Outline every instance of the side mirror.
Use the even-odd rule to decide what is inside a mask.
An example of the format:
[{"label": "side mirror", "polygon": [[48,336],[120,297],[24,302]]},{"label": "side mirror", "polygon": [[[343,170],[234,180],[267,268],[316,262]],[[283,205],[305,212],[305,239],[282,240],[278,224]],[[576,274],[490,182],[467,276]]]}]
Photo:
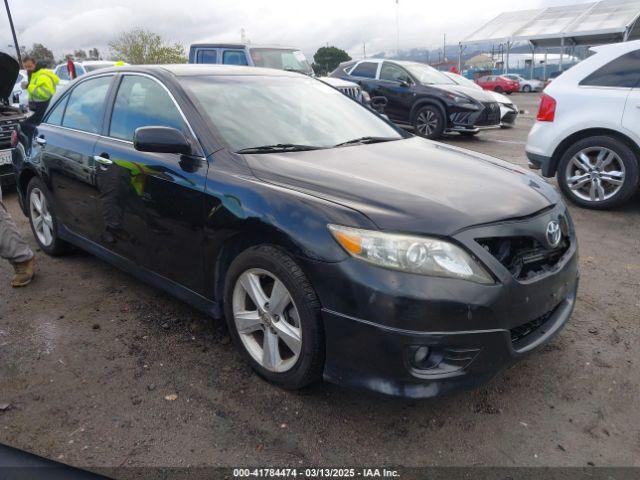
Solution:
[{"label": "side mirror", "polygon": [[412,84],[412,82],[410,78],[406,77],[400,77],[399,80],[401,86],[404,87],[410,87]]},{"label": "side mirror", "polygon": [[171,127],[150,126],[137,128],[135,131],[133,140],[134,148],[139,151],[145,152],[178,154],[185,155],[190,155],[192,152],[191,146],[181,131]]}]

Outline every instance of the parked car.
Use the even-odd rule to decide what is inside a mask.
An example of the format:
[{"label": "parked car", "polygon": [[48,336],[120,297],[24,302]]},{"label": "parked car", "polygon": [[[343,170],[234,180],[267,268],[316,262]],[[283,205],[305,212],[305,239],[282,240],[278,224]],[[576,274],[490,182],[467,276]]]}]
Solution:
[{"label": "parked car", "polygon": [[585,208],[604,209],[619,206],[625,202],[638,190],[640,154],[640,49],[640,40],[592,48],[595,54],[565,72],[550,84],[542,95],[537,120],[528,137],[526,152],[533,168],[540,169],[542,174],[547,177],[556,176],[562,192],[573,202]]},{"label": "parked car", "polygon": [[282,71],[247,67],[178,65],[125,67],[86,75],[69,86],[52,105],[38,131],[36,147],[28,157],[14,154],[19,176],[18,193],[39,247],[49,255],[61,255],[71,243],[217,317],[225,316],[234,342],[258,375],[286,388],[301,388],[324,377],[337,383],[411,397],[428,397],[480,384],[500,369],[548,342],[565,325],[573,309],[577,285],[577,243],[569,213],[555,189],[532,173],[497,159],[415,137],[316,79]]},{"label": "parked car", "polygon": [[[194,44],[190,46],[189,63],[202,64],[218,64],[251,66],[276,69],[301,73],[310,76],[314,76],[314,71],[301,50],[291,47],[267,45],[217,43],[215,44]],[[323,76],[321,80],[337,89],[343,93],[365,104],[369,104],[370,98],[357,84]]]},{"label": "parked car", "polygon": [[340,65],[330,76],[340,78],[358,83],[372,97],[386,97],[387,103],[384,112],[394,122],[399,125],[410,125],[418,135],[431,139],[437,139],[446,133],[457,132],[463,135],[474,135],[483,129],[500,127],[500,107],[489,94],[457,84],[441,72],[425,64],[413,62],[366,59],[368,60],[346,62]]},{"label": "parked car", "polygon": [[[500,109],[501,122],[500,125],[503,128],[513,128],[519,112],[518,108],[508,96],[492,91],[488,91],[499,105]],[[482,87],[462,75],[451,72],[441,72],[444,74],[457,84],[471,88],[482,90]]]},{"label": "parked car", "polygon": [[476,81],[476,83],[486,90],[490,90],[499,93],[511,94],[511,93],[520,91],[520,86],[518,82],[507,78],[501,75],[490,75],[479,77]]},{"label": "parked car", "polygon": [[[74,63],[76,74],[76,78],[90,72],[101,69],[113,67],[117,63],[114,61],[98,60],[82,61],[74,61]],[[63,62],[55,67],[54,72],[60,79],[59,87],[65,87],[71,80],[68,68],[67,62]]]},{"label": "parked car", "polygon": [[13,184],[15,183],[14,167],[12,161],[14,148],[17,146],[17,130],[19,123],[25,118],[25,114],[20,107],[12,104],[14,99],[12,94],[15,93],[15,86],[20,75],[18,62],[12,57],[4,53],[0,52],[0,185]]},{"label": "parked car", "polygon": [[518,82],[521,91],[526,93],[542,91],[545,85],[543,81],[536,79],[526,79],[522,76],[517,74],[506,74],[502,76],[510,80]]}]

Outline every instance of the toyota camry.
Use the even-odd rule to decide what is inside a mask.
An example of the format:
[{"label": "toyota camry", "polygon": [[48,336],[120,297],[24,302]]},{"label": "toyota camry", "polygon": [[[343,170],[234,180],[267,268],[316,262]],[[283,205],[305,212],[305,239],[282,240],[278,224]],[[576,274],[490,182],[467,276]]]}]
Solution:
[{"label": "toyota camry", "polygon": [[129,66],[83,75],[54,100],[33,141],[14,149],[20,200],[41,250],[59,256],[75,245],[218,318],[225,317],[233,340],[259,376],[285,388],[299,389],[323,378],[331,382],[409,397],[427,397],[483,383],[499,370],[549,341],[567,323],[574,305],[578,281],[577,244],[571,218],[556,190],[536,175],[500,160],[410,135],[393,126],[384,117],[317,80],[294,73],[249,67],[183,65],[175,66]]}]

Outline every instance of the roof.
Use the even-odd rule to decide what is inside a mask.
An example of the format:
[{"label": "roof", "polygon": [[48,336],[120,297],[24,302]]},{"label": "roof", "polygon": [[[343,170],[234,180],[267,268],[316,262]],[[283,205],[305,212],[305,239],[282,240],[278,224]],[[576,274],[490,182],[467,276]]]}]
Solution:
[{"label": "roof", "polygon": [[190,45],[190,48],[225,48],[242,49],[247,48],[251,49],[262,48],[276,49],[297,50],[301,50],[296,47],[285,46],[281,45],[267,45],[243,43],[196,43]]},{"label": "roof", "polygon": [[177,76],[252,76],[307,77],[298,73],[275,69],[258,67],[215,64],[163,64],[161,65],[129,65],[96,71],[97,74],[103,74],[107,72],[128,73],[126,72],[147,73],[168,73]]},{"label": "roof", "polygon": [[590,45],[619,42],[630,39],[640,38],[640,0],[601,0],[584,3],[545,8],[502,13],[467,37],[461,44],[468,44],[492,41],[496,42],[515,41],[529,41],[538,46],[560,46],[563,40],[566,45]]}]

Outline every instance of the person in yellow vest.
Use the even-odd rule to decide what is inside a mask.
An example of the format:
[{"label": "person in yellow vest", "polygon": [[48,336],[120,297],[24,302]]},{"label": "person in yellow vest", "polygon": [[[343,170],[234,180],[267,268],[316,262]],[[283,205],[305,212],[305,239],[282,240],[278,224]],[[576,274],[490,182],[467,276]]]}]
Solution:
[{"label": "person in yellow vest", "polygon": [[120,67],[125,66],[125,62],[121,60],[119,60],[115,62],[114,66],[116,67]]},{"label": "person in yellow vest", "polygon": [[23,130],[30,140],[31,140],[36,128],[42,121],[51,100],[55,93],[60,80],[51,70],[44,68],[32,57],[26,57],[23,61],[23,66],[27,72],[28,76],[28,81],[23,82],[23,88],[28,91],[29,99],[29,108],[33,113],[22,125]]}]

